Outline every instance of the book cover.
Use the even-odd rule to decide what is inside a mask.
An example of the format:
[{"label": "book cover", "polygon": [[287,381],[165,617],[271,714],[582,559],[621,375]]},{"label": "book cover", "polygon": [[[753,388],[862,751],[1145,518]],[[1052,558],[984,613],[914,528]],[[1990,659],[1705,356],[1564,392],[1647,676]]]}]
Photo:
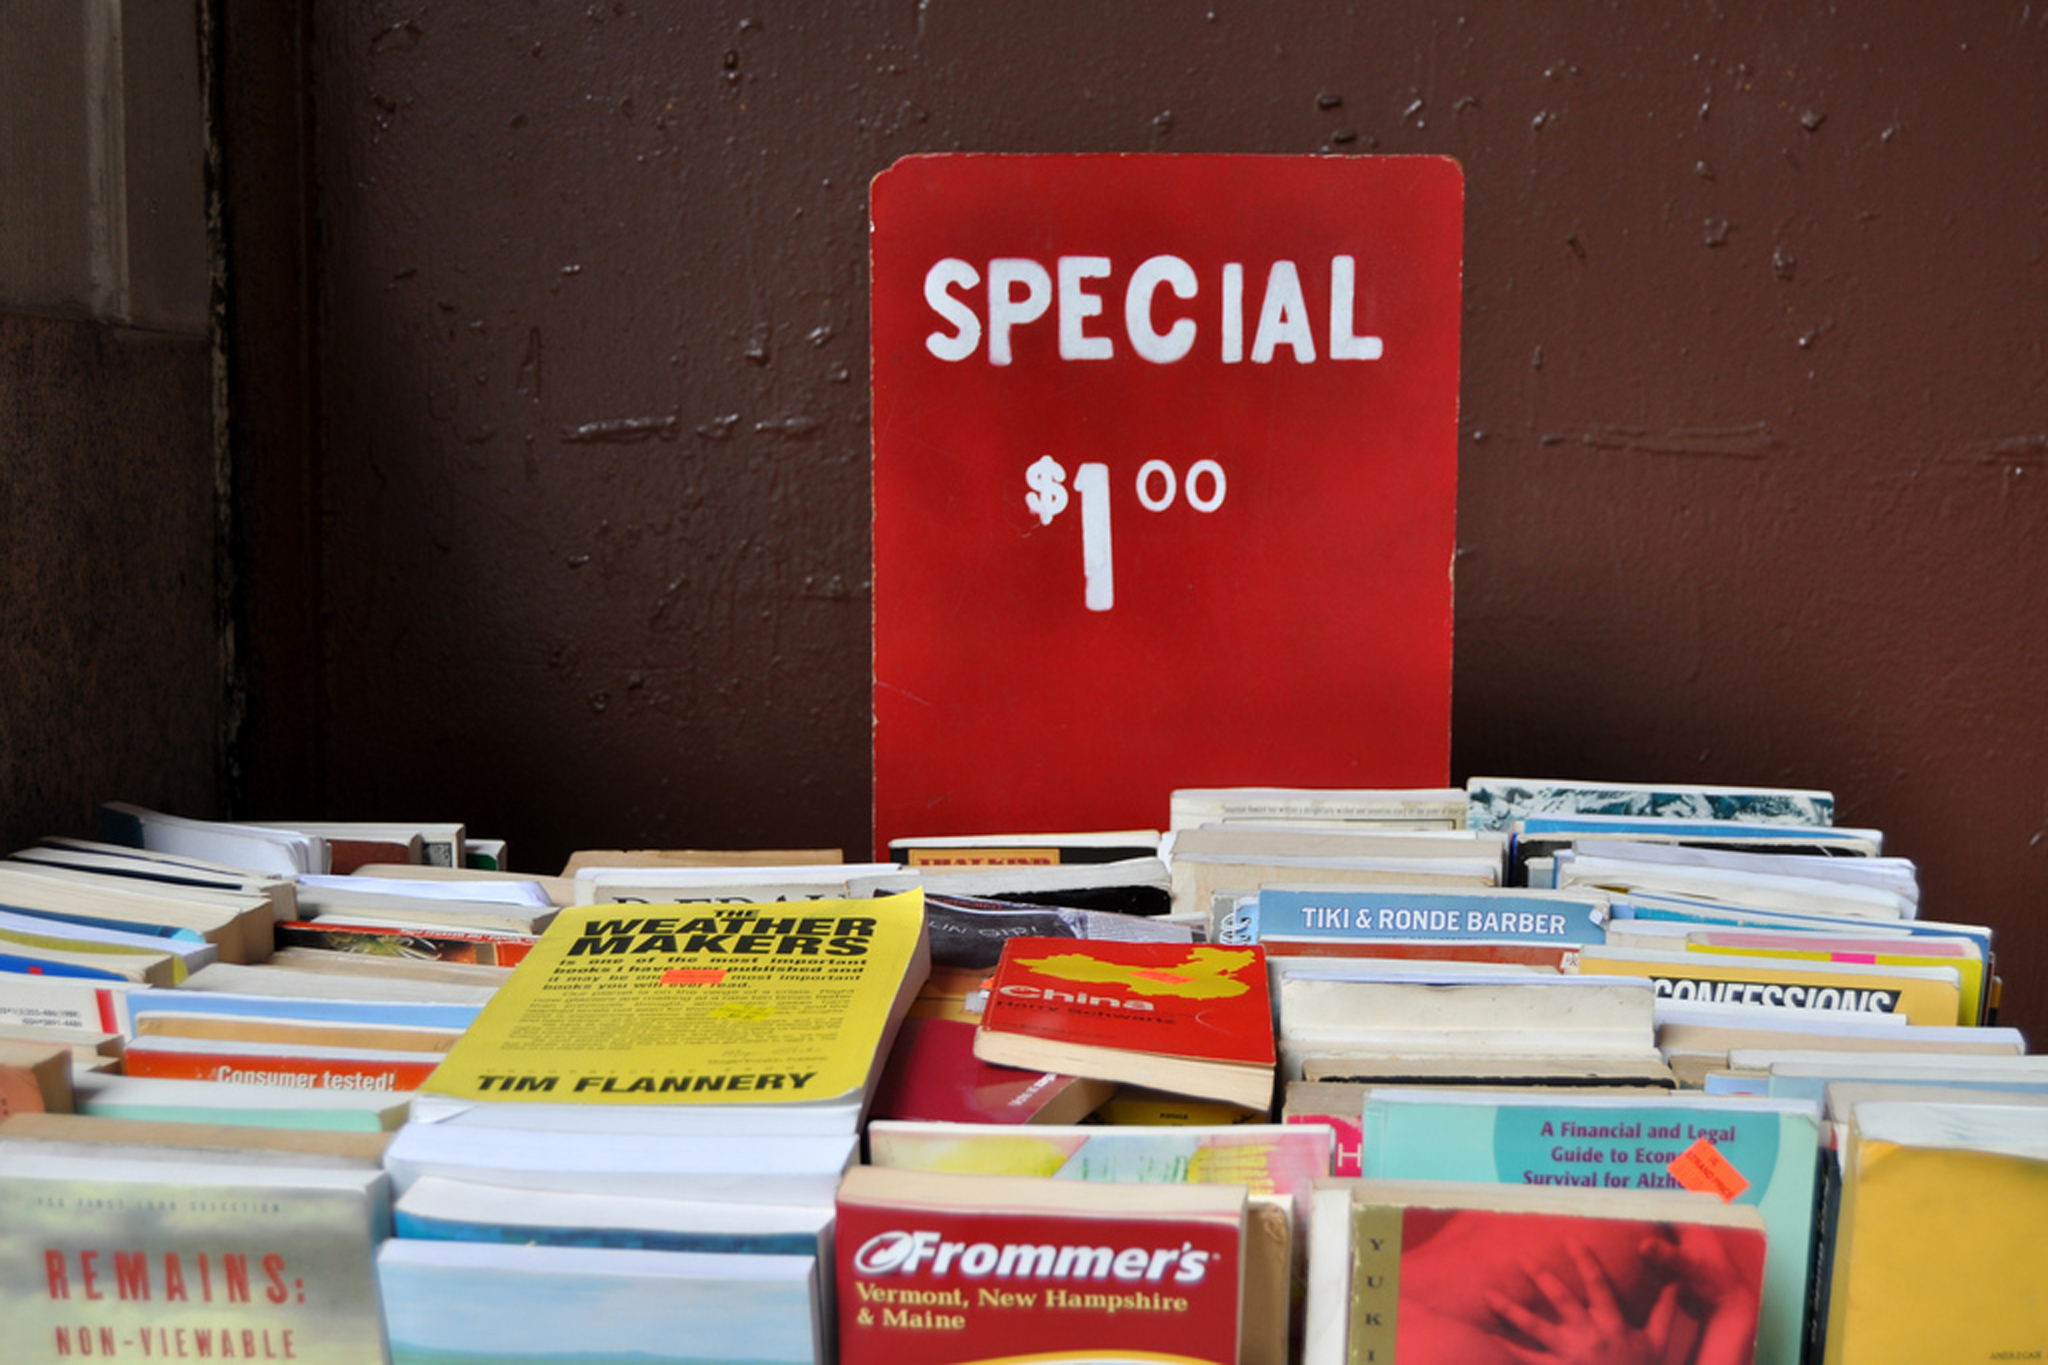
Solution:
[{"label": "book cover", "polygon": [[1365,1083],[1348,1081],[1297,1080],[1285,1084],[1280,1119],[1283,1124],[1324,1126],[1332,1132],[1331,1175],[1354,1178],[1362,1174],[1362,1118],[1364,1097],[1368,1087]]},{"label": "book cover", "polygon": [[939,872],[961,867],[1034,866],[1097,863],[1157,856],[1161,839],[1157,830],[1122,830],[1033,834],[1017,833],[892,838],[887,846],[891,860],[920,870]]},{"label": "book cover", "polygon": [[124,1052],[123,1073],[130,1077],[234,1082],[301,1089],[399,1092],[415,1090],[438,1066],[442,1055],[409,1050],[337,1047],[298,1043],[267,1043],[145,1034],[130,1040]]},{"label": "book cover", "polygon": [[1916,1025],[1957,1025],[1962,1011],[1961,977],[1955,967],[1931,968],[1867,966],[1837,962],[1808,962],[1650,949],[1589,947],[1581,951],[1575,971],[1582,976],[1615,976],[1650,979],[1658,999],[1814,1010],[1901,1014]]},{"label": "book cover", "polygon": [[20,913],[97,927],[167,937],[200,938],[214,945],[222,962],[260,961],[269,952],[269,936],[274,917],[274,896],[252,887],[206,887],[142,880],[101,869],[81,869],[27,859],[18,854],[0,863],[0,904]]},{"label": "book cover", "polygon": [[638,1189],[620,1193],[538,1190],[445,1176],[423,1176],[397,1197],[393,1209],[394,1234],[404,1238],[649,1249],[753,1255],[810,1255],[830,1259],[831,1201],[794,1204],[736,1203],[653,1195]]},{"label": "book cover", "polygon": [[634,1192],[651,1196],[756,1204],[829,1203],[843,1173],[857,1157],[858,1139],[850,1134],[765,1134],[743,1130],[694,1134],[595,1131],[575,1132],[456,1125],[417,1117],[399,1129],[385,1152],[385,1168],[400,1195],[426,1176],[441,1176],[526,1189],[589,1193]]},{"label": "book cover", "polygon": [[74,1075],[74,1104],[79,1113],[115,1118],[385,1133],[397,1129],[407,1118],[411,1092],[306,1088],[225,1081],[186,1080],[93,1073]]},{"label": "book cover", "polygon": [[1535,1361],[1653,1361],[1700,1365],[1748,1365],[1753,1356],[1766,1235],[1754,1210],[1680,1194],[1639,1198],[1620,1191],[1578,1192],[1570,1205],[1518,1198],[1529,1190],[1366,1180],[1357,1185],[1351,1203],[1347,1361],[1354,1365],[1519,1365]]},{"label": "book cover", "polygon": [[133,1030],[137,1036],[275,1043],[300,1043],[332,1047],[371,1048],[437,1054],[445,1053],[461,1035],[461,1029],[392,1025],[370,1022],[262,1017],[155,1009],[136,1017]]},{"label": "book cover", "polygon": [[484,1107],[507,1103],[547,1103],[556,1110],[627,1108],[699,1111],[746,1105],[763,1122],[780,1109],[785,1123],[801,1123],[808,1107],[824,1128],[852,1132],[895,1033],[929,967],[921,891],[857,901],[825,900],[793,904],[631,905],[575,908],[558,917],[421,1090]]},{"label": "book cover", "polygon": [[1389,888],[1266,885],[1259,888],[1251,928],[1258,942],[1274,937],[1342,942],[1408,942],[1435,945],[1466,943],[1523,943],[1562,947],[1605,943],[1606,896],[1509,888],[1458,892]]},{"label": "book cover", "polygon": [[1284,965],[1277,988],[1284,1056],[1382,1053],[1397,1056],[1547,1053],[1555,1057],[1655,1060],[1653,990],[1648,980],[1593,976],[1470,972],[1468,964],[1446,964],[1437,970],[1390,970],[1409,965],[1319,959]]},{"label": "book cover", "polygon": [[1373,788],[1339,789],[1242,786],[1221,788],[1181,788],[1169,793],[1169,827],[1176,832],[1209,824],[1350,827],[1393,829],[1463,829],[1466,823],[1468,799],[1464,788]]},{"label": "book cover", "polygon": [[1734,1171],[1740,1185],[1732,1201],[1756,1207],[1765,1219],[1769,1239],[1757,1352],[1758,1365],[1799,1365],[1805,1328],[1821,1140],[1816,1106],[1792,1101],[1720,1100],[1671,1094],[1660,1098],[1495,1093],[1434,1089],[1374,1089],[1363,1102],[1363,1174],[1370,1177],[1590,1189],[1686,1189],[1673,1166],[1687,1160],[1709,1160]]},{"label": "book cover", "polygon": [[73,1109],[72,1088],[72,1048],[63,1045],[16,1041],[0,1037],[0,1120],[18,1114],[57,1112],[66,1113]]},{"label": "book cover", "polygon": [[394,1365],[817,1365],[823,1359],[815,1257],[804,1256],[723,1256],[655,1250],[524,1245],[394,1239],[378,1252],[377,1272]]},{"label": "book cover", "polygon": [[1251,1194],[1281,1196],[1306,1220],[1308,1196],[1316,1179],[1331,1175],[1335,1140],[1332,1129],[1320,1124],[1238,1124],[1218,1126],[1160,1126],[1058,1125],[1011,1132],[970,1124],[873,1121],[868,1130],[869,1162],[876,1167],[961,1173],[1043,1177],[1067,1181],[1243,1185]]},{"label": "book cover", "polygon": [[318,1165],[353,1163],[368,1169],[380,1169],[389,1134],[381,1132],[271,1128],[240,1125],[142,1120],[73,1113],[42,1113],[16,1114],[0,1121],[0,1139],[41,1143],[45,1150],[90,1151],[96,1148],[101,1156],[120,1158],[137,1146],[265,1154],[276,1153]]},{"label": "book cover", "polygon": [[1834,856],[1876,856],[1882,853],[1883,832],[1875,828],[1711,818],[1585,814],[1532,814],[1520,820],[1516,837],[1517,858],[1526,859],[1592,839],[1632,841],[1775,852],[1802,850]]},{"label": "book cover", "polygon": [[1173,906],[1170,872],[1163,858],[1149,856],[1093,862],[1023,863],[1014,862],[917,870],[927,886],[955,898],[995,899],[1020,904],[1133,916],[1165,915]]},{"label": "book cover", "polygon": [[1841,1161],[1841,1195],[1825,1339],[1825,1365],[1915,1365],[1927,1361],[1960,1362],[2030,1361],[2048,1358],[2048,1297],[2040,1292],[2040,1235],[2048,1213],[2048,1118],[2040,1108],[1890,1101],[1861,1103],[1854,1107]]},{"label": "book cover", "polygon": [[1771,933],[1725,935],[1697,934],[1689,936],[1684,951],[1723,956],[1782,958],[1797,961],[1838,962],[1875,966],[1950,968],[1958,972],[1960,993],[1957,1019],[1948,1021],[1965,1027],[1982,1023],[1988,1003],[1985,962],[1964,939],[1939,940],[1902,936],[1896,939],[1837,940],[1832,942],[1802,935],[1785,934],[1776,941]]},{"label": "book cover", "polygon": [[34,1365],[85,1358],[291,1360],[308,1365],[363,1365],[387,1360],[373,1272],[373,1247],[389,1230],[386,1180],[377,1170],[188,1162],[169,1158],[43,1156],[22,1142],[0,1149],[0,1308],[10,1365]]},{"label": "book cover", "polygon": [[1021,901],[927,891],[924,901],[934,969],[949,968],[987,972],[999,963],[1003,942],[1018,937],[1133,939],[1189,943],[1194,941],[1191,927],[1161,917],[1129,915],[1110,911],[1033,904]]},{"label": "book cover", "polygon": [[1117,1090],[1114,1082],[1047,1071],[999,1066],[981,1060],[974,1054],[975,1022],[968,1018],[914,1016],[903,1020],[868,1114],[871,1122],[883,1119],[941,1121],[997,1125],[1073,1123],[1097,1110]]},{"label": "book cover", "polygon": [[291,877],[328,870],[325,841],[286,830],[251,825],[180,817],[122,802],[102,803],[99,813],[100,838],[106,843],[207,860],[250,871]]},{"label": "book cover", "polygon": [[135,988],[129,984],[87,979],[52,977],[0,970],[0,1024],[31,1026],[49,1026],[120,1033],[126,1033],[130,1021],[125,997]]},{"label": "book cover", "polygon": [[1088,1075],[1263,1108],[1270,1104],[1274,1058],[1272,1020],[1263,952],[1258,948],[1135,942],[1023,939],[1008,941],[993,976],[975,1042],[976,1053],[986,1061]]},{"label": "book cover", "polygon": [[1214,1127],[1268,1123],[1271,1118],[1270,1105],[1254,1107],[1218,1100],[1201,1098],[1129,1084],[1116,1084],[1111,1095],[1088,1118],[1089,1122],[1115,1126]]},{"label": "book cover", "polygon": [[[273,994],[202,988],[196,981],[181,989],[137,989],[129,991],[122,1002],[132,1032],[144,1031],[143,1019],[160,1012],[182,1015],[204,1014],[260,1020],[325,1021],[466,1030],[478,1016],[481,1005],[448,999],[409,998],[367,999],[367,986],[357,986],[355,997],[325,997],[309,982],[307,974],[253,967],[240,969],[230,980],[246,985],[258,984],[248,973],[260,973]],[[464,994],[479,994],[472,988],[461,988]]]},{"label": "book cover", "polygon": [[1230,1185],[1075,1185],[1032,1178],[885,1170],[863,1166],[849,1173],[838,1198],[835,1277],[840,1365],[961,1365],[978,1362],[1066,1359],[1109,1365],[1237,1365],[1247,1195]]},{"label": "book cover", "polygon": [[353,952],[372,957],[391,957],[510,967],[523,960],[537,940],[536,936],[449,927],[409,927],[324,918],[317,921],[291,920],[278,923],[274,928],[278,945]]},{"label": "book cover", "polygon": [[[1093,1113],[1117,1088],[1114,1081],[993,1065],[974,1056],[973,1043],[987,989],[989,969],[933,965],[895,1039],[869,1111],[870,1118],[999,1124],[1078,1122]],[[932,900],[927,898],[927,928],[937,942],[937,922],[949,916],[932,914]]]},{"label": "book cover", "polygon": [[1468,822],[1475,829],[1506,829],[1529,816],[1545,814],[1596,815],[1827,826],[1833,824],[1834,798],[1828,791],[1785,788],[1474,777],[1467,780]]}]

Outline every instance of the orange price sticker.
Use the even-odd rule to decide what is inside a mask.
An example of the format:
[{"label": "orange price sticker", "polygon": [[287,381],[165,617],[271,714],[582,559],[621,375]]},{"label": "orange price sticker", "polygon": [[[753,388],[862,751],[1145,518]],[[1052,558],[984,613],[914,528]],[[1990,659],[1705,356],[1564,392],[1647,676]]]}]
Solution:
[{"label": "orange price sticker", "polygon": [[1675,1180],[1686,1189],[1696,1192],[1717,1194],[1726,1202],[1731,1202],[1747,1189],[1749,1183],[1708,1138],[1702,1137],[1670,1163],[1667,1169]]},{"label": "orange price sticker", "polygon": [[662,985],[714,985],[721,984],[726,974],[725,968],[674,968],[665,972],[660,979]]}]

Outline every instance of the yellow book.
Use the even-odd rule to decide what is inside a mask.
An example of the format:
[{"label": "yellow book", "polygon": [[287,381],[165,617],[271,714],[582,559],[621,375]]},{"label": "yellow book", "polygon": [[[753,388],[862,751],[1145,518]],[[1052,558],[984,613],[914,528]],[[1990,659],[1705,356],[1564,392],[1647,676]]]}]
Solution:
[{"label": "yellow book", "polygon": [[2041,1293],[2039,1237],[2048,1216],[2048,1125],[2040,1109],[1985,1104],[1872,1101],[1855,1105],[1843,1151],[1843,1173],[1824,1357],[1826,1365],[1924,1365],[1928,1362],[2028,1361],[2048,1358],[2048,1296]]},{"label": "yellow book", "polygon": [[[486,1006],[415,1097],[415,1117],[515,1127],[544,1116],[550,1126],[647,1132],[854,1132],[896,1029],[930,968],[921,889],[892,896],[753,904],[614,904],[565,908]],[[517,1113],[544,1105],[541,1116]]]},{"label": "yellow book", "polygon": [[1895,950],[1878,949],[1875,943],[1867,950],[1829,950],[1748,945],[1739,946],[1694,942],[1688,943],[1686,952],[1780,958],[1800,961],[1835,962],[1849,961],[1885,967],[1952,968],[1958,973],[1960,993],[1958,1017],[1944,1022],[1967,1026],[1977,1025],[1984,1017],[1985,963],[1977,954],[1940,955],[1912,952],[1893,941]]},{"label": "yellow book", "polygon": [[1836,962],[1805,962],[1749,956],[1721,956],[1681,951],[1589,946],[1580,951],[1576,970],[1579,974],[1649,978],[1658,999],[1802,1009],[1830,1012],[1903,1014],[1914,1025],[1955,1025],[1962,1006],[1960,975],[1953,966],[1937,968],[1871,966]]}]

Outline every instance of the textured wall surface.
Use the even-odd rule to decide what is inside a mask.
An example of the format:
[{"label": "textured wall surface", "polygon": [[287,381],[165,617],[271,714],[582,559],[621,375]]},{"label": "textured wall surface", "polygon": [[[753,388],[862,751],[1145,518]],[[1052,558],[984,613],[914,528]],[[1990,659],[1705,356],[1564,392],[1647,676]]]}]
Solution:
[{"label": "textured wall surface", "polygon": [[2037,983],[2048,965],[2048,629],[2048,260],[2048,12],[2036,5],[1612,4],[989,4],[453,6],[311,0],[308,169],[316,375],[315,450],[318,647],[250,641],[257,668],[311,670],[301,709],[270,716],[251,769],[324,772],[312,802],[340,814],[463,818],[539,867],[579,844],[866,844],[868,678],[865,183],[897,156],[926,150],[1450,153],[1465,165],[1468,208],[1453,778],[1476,772],[1801,784],[1835,789],[1843,822],[1878,826],[1923,866],[1929,914],[1998,924],[2010,974]]},{"label": "textured wall surface", "polygon": [[91,834],[100,801],[122,799],[204,814],[219,810],[221,665],[216,628],[214,482],[208,420],[208,351],[203,342],[111,329],[100,324],[0,315],[0,845],[11,850],[49,833]]}]

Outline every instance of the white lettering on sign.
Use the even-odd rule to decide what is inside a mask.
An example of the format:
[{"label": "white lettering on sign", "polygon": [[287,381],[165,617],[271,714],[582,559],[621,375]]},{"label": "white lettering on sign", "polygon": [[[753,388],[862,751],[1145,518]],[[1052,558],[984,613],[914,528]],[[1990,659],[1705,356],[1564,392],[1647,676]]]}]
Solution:
[{"label": "white lettering on sign", "polygon": [[[1115,337],[1090,330],[1106,312],[1104,295],[1116,275],[1113,261],[1106,256],[1075,255],[1056,257],[1052,271],[1032,258],[996,258],[988,261],[982,313],[962,295],[983,285],[983,273],[967,261],[950,257],[935,262],[924,277],[924,300],[947,328],[926,335],[925,348],[940,361],[961,362],[983,352],[992,366],[1013,363],[1012,333],[1054,313],[1060,359],[1070,361],[1110,360],[1118,353]],[[1271,364],[1284,348],[1299,365],[1324,359],[1375,361],[1385,356],[1382,337],[1356,331],[1357,266],[1353,255],[1335,255],[1328,268],[1330,306],[1320,351],[1298,264],[1286,258],[1271,262],[1260,287],[1256,320],[1248,352],[1245,338],[1246,276],[1243,262],[1224,263],[1217,284],[1217,354],[1224,363]],[[1194,268],[1180,257],[1164,253],[1141,261],[1123,286],[1123,339],[1133,353],[1152,364],[1170,364],[1190,356],[1198,342],[1199,324],[1163,296],[1184,304],[1199,297],[1203,286]]]},{"label": "white lettering on sign", "polygon": [[[1113,537],[1108,464],[1084,461],[1077,469],[1072,490],[1080,502],[1084,582],[1084,603],[1088,611],[1105,612],[1115,607]],[[1190,463],[1184,482],[1168,462],[1153,457],[1141,465],[1134,480],[1137,499],[1147,511],[1158,513],[1171,507],[1184,488],[1187,503],[1200,514],[1213,513],[1225,503],[1229,484],[1221,462],[1206,457]],[[1025,469],[1025,507],[1048,527],[1069,505],[1065,466],[1049,454],[1044,454]],[[1201,491],[1200,481],[1206,481],[1208,492]]]}]

